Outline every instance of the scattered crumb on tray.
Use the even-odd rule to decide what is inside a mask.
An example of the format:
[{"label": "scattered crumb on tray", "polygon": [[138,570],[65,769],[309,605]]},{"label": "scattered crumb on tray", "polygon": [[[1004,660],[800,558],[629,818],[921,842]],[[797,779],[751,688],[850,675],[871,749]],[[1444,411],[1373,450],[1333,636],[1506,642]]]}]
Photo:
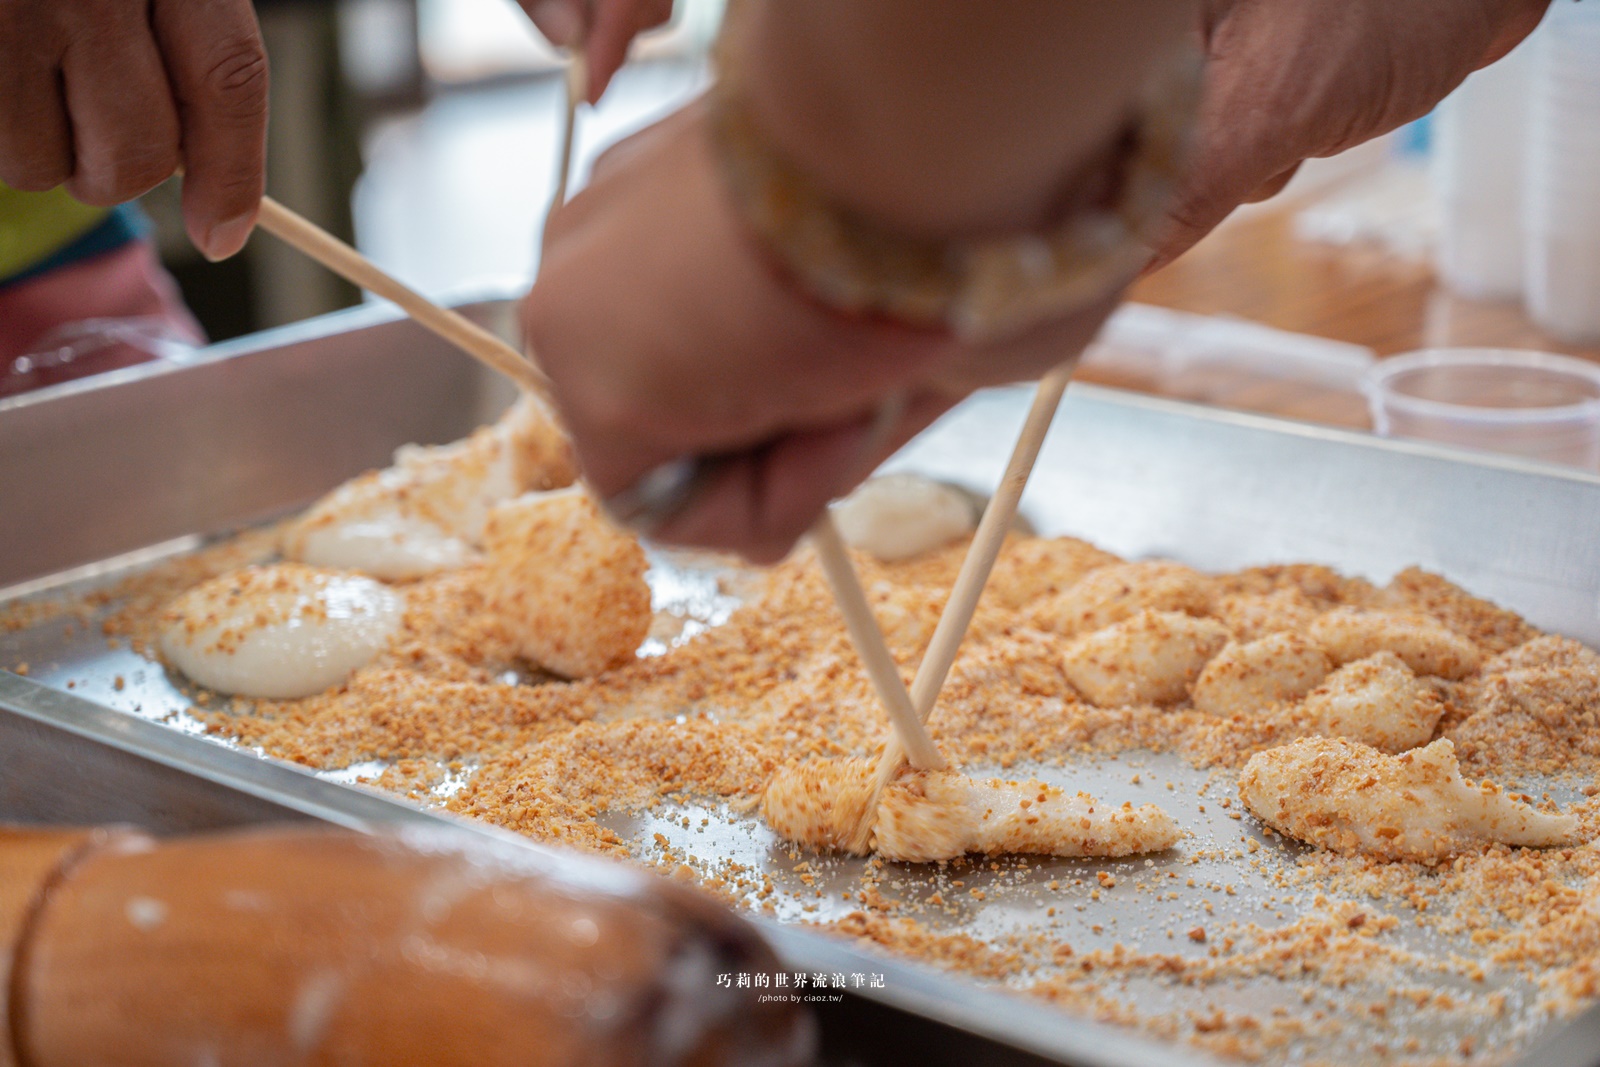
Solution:
[{"label": "scattered crumb on tray", "polygon": [[[1306,634],[1326,612],[1425,614],[1479,661],[1457,679],[1418,675],[1468,778],[1491,778],[1511,792],[1539,780],[1592,799],[1600,766],[1600,658],[1432,575],[1409,569],[1383,588],[1312,564],[1256,567],[1225,575],[1164,574],[1163,592],[1101,590],[1091,605],[1069,592],[1081,577],[1122,561],[1078,540],[1013,540],[1001,558],[931,724],[953,765],[1032,774],[1121,758],[1116,780],[1231,830],[1186,840],[1160,859],[1044,868],[1017,857],[907,866],[873,859],[846,879],[836,858],[767,843],[752,812],[773,772],[795,757],[870,757],[884,738],[883,719],[812,556],[802,552],[756,581],[740,576],[743,604],[728,621],[593,678],[568,683],[532,673],[481,603],[471,568],[410,583],[401,637],[340,689],[300,701],[215,701],[192,712],[214,735],[314,768],[335,770],[383,760],[370,784],[547,841],[636,859],[698,883],[733,903],[1011,988],[1075,1012],[1236,1059],[1298,1062],[1483,1063],[1513,1059],[1548,1018],[1570,1016],[1600,997],[1600,853],[1592,844],[1541,851],[1492,845],[1429,865],[1344,856],[1291,843],[1259,826],[1237,801],[1238,771],[1252,755],[1314,732],[1304,715],[1202,712],[1191,703],[1092,705],[1069,684],[1063,655],[1080,617],[1172,610],[1217,620],[1239,644],[1281,633]],[[6,609],[0,628],[25,629],[47,617],[104,618],[107,637],[147,650],[160,608],[181,589],[270,553],[270,534],[253,535],[141,574],[83,604]],[[908,676],[929,638],[966,547],[962,542],[901,564],[856,559],[888,640]],[[1151,752],[1183,760],[1201,783],[1195,796],[1167,769],[1139,769]],[[1591,842],[1600,828],[1600,802],[1563,803]],[[1144,918],[1136,928],[1111,904],[1131,900]],[[738,854],[719,848],[714,832],[742,835]],[[1534,805],[1553,811],[1545,786],[1530,791]],[[1027,927],[1005,925],[1007,911],[1027,910]]]}]

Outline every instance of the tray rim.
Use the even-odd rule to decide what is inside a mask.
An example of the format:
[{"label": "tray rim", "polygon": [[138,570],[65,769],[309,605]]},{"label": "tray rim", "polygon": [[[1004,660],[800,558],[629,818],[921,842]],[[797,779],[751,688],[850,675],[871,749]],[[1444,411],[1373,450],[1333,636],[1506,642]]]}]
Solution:
[{"label": "tray rim", "polygon": [[[346,308],[198,347],[184,360],[159,359],[47,386],[0,399],[0,420],[9,412],[168,375],[179,374],[190,369],[298,343],[408,320],[408,316],[396,305],[386,301],[371,300]],[[456,289],[441,295],[437,301],[472,318],[476,314],[491,314],[515,303],[521,294],[502,286],[473,286]]]},{"label": "tray rim", "polygon": [[[1095,402],[1150,411],[1245,429],[1272,433],[1524,475],[1532,475],[1600,487],[1600,472],[1590,472],[1576,467],[1494,452],[1411,438],[1387,437],[1370,432],[1248,411],[1230,409],[1089,383],[1073,383],[1068,390]],[[1002,389],[1033,388],[1031,382],[997,388]]]}]

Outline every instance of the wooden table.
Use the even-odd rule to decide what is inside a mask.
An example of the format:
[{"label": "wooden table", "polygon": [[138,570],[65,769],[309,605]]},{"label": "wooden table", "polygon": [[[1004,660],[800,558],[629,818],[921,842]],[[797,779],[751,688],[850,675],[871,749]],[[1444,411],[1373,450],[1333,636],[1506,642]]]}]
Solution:
[{"label": "wooden table", "polygon": [[[1291,220],[1305,201],[1255,211],[1231,220],[1170,266],[1136,284],[1131,299],[1199,314],[1232,314],[1278,328],[1365,345],[1383,356],[1433,346],[1479,346],[1541,349],[1600,361],[1600,349],[1566,346],[1538,330],[1515,303],[1479,302],[1459,298],[1442,289],[1427,263],[1388,255],[1369,248],[1321,244],[1294,237]],[[1204,398],[1220,405],[1348,426],[1369,426],[1364,403],[1359,396],[1281,382],[1255,382],[1228,387]],[[1161,383],[1118,374],[1112,369],[1089,365],[1079,375],[1079,379],[1158,393],[1168,392]]]}]

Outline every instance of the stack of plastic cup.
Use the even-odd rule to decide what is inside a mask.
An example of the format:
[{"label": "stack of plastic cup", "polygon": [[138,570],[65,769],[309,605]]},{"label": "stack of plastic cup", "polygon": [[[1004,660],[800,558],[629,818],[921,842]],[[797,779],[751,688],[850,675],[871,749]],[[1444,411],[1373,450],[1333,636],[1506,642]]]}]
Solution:
[{"label": "stack of plastic cup", "polygon": [[1454,291],[1473,299],[1516,299],[1523,294],[1524,266],[1522,215],[1530,85],[1535,40],[1530,38],[1502,60],[1473,74],[1440,105],[1435,117],[1432,180],[1441,208],[1441,229],[1435,264],[1442,279]]},{"label": "stack of plastic cup", "polygon": [[1536,40],[1531,95],[1528,163],[1525,178],[1526,299],[1529,314],[1541,328],[1570,343],[1600,342],[1600,3],[1554,3]]}]

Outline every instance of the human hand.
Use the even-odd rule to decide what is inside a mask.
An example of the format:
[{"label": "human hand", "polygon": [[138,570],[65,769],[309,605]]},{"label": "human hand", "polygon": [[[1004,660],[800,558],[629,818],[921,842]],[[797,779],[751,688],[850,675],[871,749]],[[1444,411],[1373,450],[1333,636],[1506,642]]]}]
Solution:
[{"label": "human hand", "polygon": [[596,103],[617,70],[622,66],[633,38],[643,31],[662,25],[672,17],[673,0],[517,0],[550,43],[560,47],[573,47],[581,42],[588,68],[587,101]]},{"label": "human hand", "polygon": [[[660,540],[737,551],[760,563],[782,557],[833,497],[849,490],[887,456],[973,388],[1033,377],[1077,355],[1114,304],[1114,294],[1079,315],[978,350],[938,333],[840,315],[809,300],[774,272],[747,234],[722,184],[702,106],[693,105],[615,147],[598,163],[588,187],[553,218],[538,280],[524,307],[526,337],[551,380],[587,478],[601,498],[609,498],[661,463],[687,456],[726,456],[691,507],[654,532]],[[905,396],[906,410],[887,437],[874,437],[874,417],[886,399]]]},{"label": "human hand", "polygon": [[1550,0],[1352,0],[1334,5],[1310,0],[1207,0],[1203,21],[1208,65],[1194,148],[1184,181],[1168,213],[1169,227],[1151,271],[1171,261],[1204,236],[1240,204],[1265,199],[1283,189],[1304,159],[1333,155],[1425,115],[1474,70],[1503,56],[1536,26]]},{"label": "human hand", "polygon": [[216,260],[236,253],[248,237],[263,190],[267,101],[267,63],[250,0],[11,0],[0,3],[0,182],[21,190],[42,191],[64,184],[73,196],[89,204],[107,206],[136,198],[184,166],[183,207],[187,231],[199,250]]}]

